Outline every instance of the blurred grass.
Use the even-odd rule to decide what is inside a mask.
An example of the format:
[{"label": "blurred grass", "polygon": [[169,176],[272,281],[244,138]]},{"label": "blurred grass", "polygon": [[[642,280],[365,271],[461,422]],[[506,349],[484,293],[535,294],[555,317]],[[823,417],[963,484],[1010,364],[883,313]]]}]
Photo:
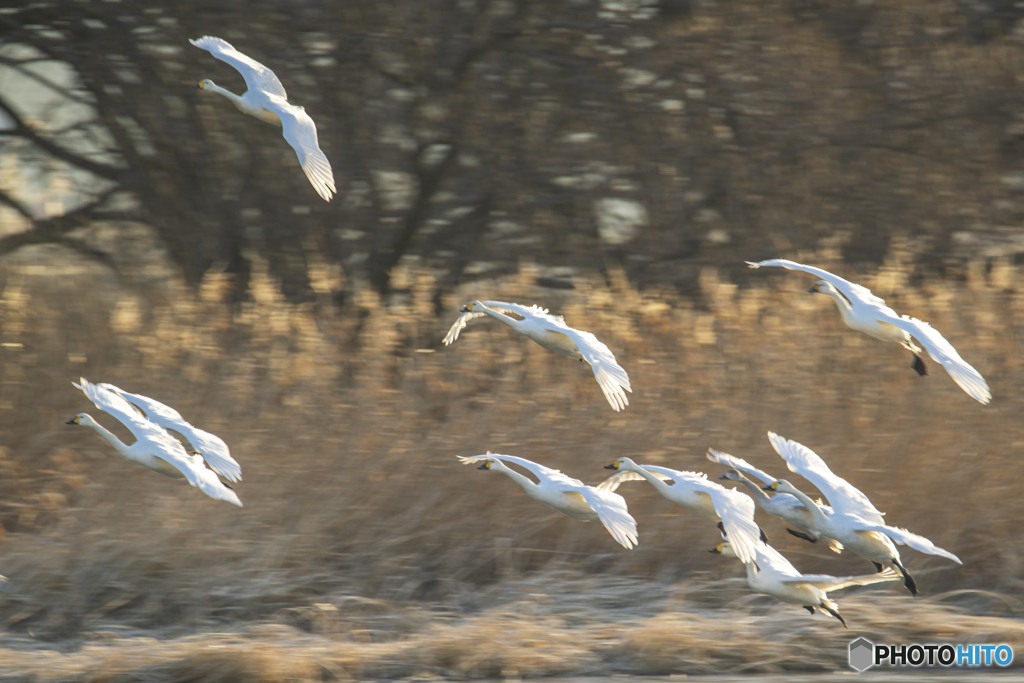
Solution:
[{"label": "blurred grass", "polygon": [[[805,295],[808,277],[762,270],[735,284],[707,269],[694,300],[667,289],[636,290],[619,271],[574,280],[573,290],[540,288],[529,262],[508,278],[464,284],[435,303],[438,284],[429,270],[406,263],[392,274],[398,292],[384,301],[364,285],[323,269],[309,274],[321,298],[309,304],[288,304],[257,260],[244,304],[229,304],[232,281],[213,269],[194,293],[174,277],[119,277],[61,246],[25,247],[0,263],[0,434],[0,571],[12,580],[0,599],[0,659],[10,671],[115,681],[126,675],[184,681],[199,669],[226,679],[397,678],[430,674],[458,678],[722,671],[824,670],[844,667],[846,645],[858,632],[878,641],[1016,642],[1021,629],[1021,400],[1020,337],[1024,302],[1013,263],[979,262],[942,280],[913,271],[914,249],[897,241],[877,273],[854,273],[839,261],[836,242],[792,257],[830,269],[870,287],[898,311],[932,322],[987,379],[995,396],[990,407],[974,402],[932,361],[930,377],[917,378],[906,352],[846,329],[828,298]],[[743,457],[781,477],[786,470],[764,436],[769,429],[810,446],[887,513],[887,522],[922,534],[964,559],[964,567],[906,549],[903,559],[923,590],[915,601],[899,585],[835,596],[852,629],[748,593],[740,564],[709,555],[718,530],[637,483],[622,488],[640,529],[640,548],[625,552],[597,525],[586,525],[539,506],[507,479],[459,466],[454,456],[498,451],[528,457],[595,484],[616,456],[719,475],[703,455],[709,446]],[[81,375],[168,402],[194,423],[225,438],[243,469],[239,510],[120,459],[97,435],[62,424],[77,412],[90,412],[126,440],[129,435],[70,386]],[[587,367],[550,353],[492,321],[475,321],[450,349],[439,343],[463,303],[478,297],[544,305],[605,342],[630,374],[635,391],[625,412],[612,413]],[[804,573],[869,574],[871,564],[790,538],[773,518],[759,517],[771,540]]]}]

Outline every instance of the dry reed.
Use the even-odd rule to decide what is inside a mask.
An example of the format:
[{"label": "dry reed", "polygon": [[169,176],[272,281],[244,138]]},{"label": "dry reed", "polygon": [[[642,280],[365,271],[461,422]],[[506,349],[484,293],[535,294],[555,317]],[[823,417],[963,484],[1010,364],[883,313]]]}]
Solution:
[{"label": "dry reed", "polygon": [[[542,289],[529,262],[511,277],[465,284],[435,305],[436,279],[427,267],[402,263],[392,276],[398,292],[384,301],[366,286],[321,269],[309,275],[325,294],[342,287],[344,303],[289,304],[258,261],[244,304],[230,304],[231,278],[212,270],[195,293],[173,276],[119,282],[109,271],[57,246],[22,249],[0,265],[0,382],[0,522],[1,572],[12,580],[0,599],[0,658],[12,674],[87,680],[192,680],[199,670],[210,680],[288,680],[438,676],[453,678],[825,669],[843,666],[843,649],[855,632],[893,639],[987,642],[1020,638],[1021,558],[1018,448],[1023,444],[1020,347],[1024,300],[1011,262],[974,263],[956,279],[910,278],[915,254],[897,242],[885,264],[875,273],[854,273],[837,259],[834,243],[795,257],[849,275],[885,297],[896,310],[931,321],[990,382],[995,397],[989,407],[972,402],[933,362],[927,379],[914,375],[907,352],[846,330],[826,297],[805,296],[806,277],[760,271],[734,283],[709,268],[694,300],[664,288],[636,290],[619,271],[574,279],[575,290]],[[622,487],[640,527],[640,548],[625,552],[597,525],[584,525],[537,505],[506,479],[459,466],[454,456],[494,451],[522,455],[596,484],[615,456],[720,474],[703,456],[708,446],[734,453],[780,475],[786,470],[764,436],[769,429],[809,445],[888,513],[888,522],[926,535],[964,559],[964,567],[908,550],[903,557],[924,591],[916,601],[897,587],[836,596],[852,630],[746,592],[739,564],[708,555],[718,531],[637,483]],[[240,510],[122,461],[93,434],[62,424],[79,411],[96,412],[70,383],[80,375],[158,398],[227,440],[243,468]],[[610,411],[589,369],[550,353],[497,324],[477,320],[450,349],[439,342],[465,300],[493,298],[544,305],[607,343],[630,374],[635,392],[621,415]],[[870,573],[870,564],[789,538],[776,519],[761,519],[770,538],[803,572]]]}]

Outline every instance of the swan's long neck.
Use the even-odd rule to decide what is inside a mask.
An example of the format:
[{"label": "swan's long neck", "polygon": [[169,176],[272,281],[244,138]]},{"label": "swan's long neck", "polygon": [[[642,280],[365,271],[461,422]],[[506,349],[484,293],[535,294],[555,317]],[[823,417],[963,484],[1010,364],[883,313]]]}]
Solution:
[{"label": "swan's long neck", "polygon": [[250,113],[248,108],[243,100],[243,97],[235,94],[228,90],[212,83],[202,88],[209,92],[214,92],[224,96],[228,99],[240,110],[246,113]]},{"label": "swan's long neck", "polygon": [[491,308],[481,303],[481,306],[483,312],[507,325],[516,331],[522,333],[522,321],[513,318]]},{"label": "swan's long neck", "polygon": [[851,306],[843,295],[834,287],[830,285],[826,290],[826,292],[834,301],[844,321],[849,322],[851,311]]},{"label": "swan's long neck", "polygon": [[745,485],[749,490],[753,497],[757,502],[762,503],[770,501],[770,497],[765,492],[762,488],[746,477],[741,474],[736,481]]},{"label": "swan's long neck", "polygon": [[93,429],[103,438],[114,447],[115,450],[123,457],[130,459],[128,453],[129,447],[121,441],[113,434],[94,420],[85,421],[85,425]]},{"label": "swan's long neck", "polygon": [[621,465],[621,469],[628,470],[639,474],[661,492],[670,488],[664,481],[645,469],[634,463],[625,462]]},{"label": "swan's long neck", "polygon": [[824,528],[829,521],[817,503],[802,492],[794,487],[792,487],[792,490],[788,492],[804,504],[811,514],[816,527],[820,530]]},{"label": "swan's long neck", "polygon": [[508,467],[499,461],[493,459],[490,469],[504,473],[512,479],[528,492],[537,486],[531,479]]}]

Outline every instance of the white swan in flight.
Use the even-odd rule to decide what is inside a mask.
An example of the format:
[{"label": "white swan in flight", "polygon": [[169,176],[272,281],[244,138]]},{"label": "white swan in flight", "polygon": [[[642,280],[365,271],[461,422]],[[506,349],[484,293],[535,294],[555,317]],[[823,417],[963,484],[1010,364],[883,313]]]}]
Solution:
[{"label": "white swan in flight", "polygon": [[912,367],[921,375],[928,374],[920,355],[921,349],[912,342],[916,339],[934,360],[942,365],[957,384],[973,398],[986,405],[991,399],[990,389],[981,374],[961,358],[955,349],[943,336],[926,322],[898,314],[865,287],[848,281],[825,270],[784,259],[772,259],[756,263],[747,261],[748,266],[755,269],[765,266],[775,266],[806,272],[822,278],[807,291],[832,296],[845,323],[852,328],[880,340],[900,343],[914,354],[915,360]]},{"label": "white swan in flight", "polygon": [[[478,469],[483,469],[502,472],[519,484],[530,497],[576,519],[587,521],[600,521],[616,541],[629,550],[638,544],[636,521],[628,512],[625,500],[618,494],[599,490],[567,476],[557,470],[546,467],[520,457],[487,453],[489,454],[467,457],[457,456],[465,464],[484,462]],[[504,465],[503,460],[520,466],[532,473],[538,479],[536,483],[524,475]]]},{"label": "white swan in flight", "polygon": [[240,96],[218,86],[209,79],[200,80],[198,88],[225,96],[242,112],[282,128],[284,137],[295,151],[303,171],[318,194],[326,201],[330,201],[336,190],[332,168],[327,158],[319,147],[316,127],[312,119],[302,107],[288,103],[286,92],[277,76],[267,67],[236,50],[232,45],[222,39],[210,36],[204,36],[196,40],[189,41],[192,45],[208,51],[216,58],[234,67],[243,77],[247,86],[246,92]]},{"label": "white swan in flight", "polygon": [[[779,517],[795,529],[786,528],[787,533],[813,543],[820,540],[836,553],[841,553],[843,546],[835,540],[823,535],[815,529],[813,517],[804,504],[791,495],[784,493],[768,496],[761,486],[772,484],[776,479],[740,458],[714,449],[708,449],[707,458],[711,461],[731,467],[720,479],[738,482],[746,486],[757,505],[769,514]],[[826,514],[832,514],[832,508],[818,501],[820,509]],[[763,484],[759,485],[743,475],[744,472],[760,479]]]},{"label": "white swan in flight", "polygon": [[96,407],[117,419],[130,430],[136,441],[130,445],[125,444],[86,413],[80,413],[66,423],[86,426],[95,430],[123,457],[172,478],[186,478],[191,484],[213,498],[226,501],[241,507],[242,503],[231,488],[219,480],[216,474],[205,466],[203,459],[200,455],[189,455],[181,443],[161,427],[143,416],[118,394],[100,385],[93,384],[82,378],[75,387],[81,389]]},{"label": "white swan in flight", "polygon": [[120,396],[141,411],[146,419],[167,430],[171,430],[183,435],[193,449],[204,458],[211,469],[233,482],[241,480],[241,467],[231,456],[227,444],[219,437],[209,432],[195,427],[183,419],[178,411],[153,399],[141,395],[130,393],[108,383],[101,383],[97,385]]},{"label": "white swan in flight", "polygon": [[[783,556],[775,549],[764,543],[758,543],[754,560],[745,564],[748,584],[752,590],[775,598],[783,602],[802,606],[813,615],[816,608],[833,615],[847,628],[845,620],[838,611],[838,605],[827,596],[828,592],[855,585],[866,585],[899,579],[900,575],[890,567],[879,573],[858,576],[838,577],[828,575],[802,574]],[[729,542],[720,544],[711,552],[733,557],[739,557]]]},{"label": "white swan in flight", "polygon": [[605,468],[620,471],[597,486],[600,491],[614,492],[620,484],[627,481],[646,480],[665,498],[693,512],[718,525],[724,536],[730,540],[737,553],[745,563],[752,561],[756,544],[761,542],[764,535],[754,520],[755,506],[750,497],[733,489],[728,489],[708,479],[704,473],[687,472],[651,465],[638,465],[629,458],[619,458]]},{"label": "white swan in flight", "polygon": [[781,493],[789,493],[801,501],[813,515],[815,532],[837,540],[848,550],[872,562],[880,572],[883,567],[895,567],[903,575],[906,587],[913,595],[917,594],[916,582],[901,563],[900,555],[894,544],[906,545],[923,553],[940,556],[962,564],[957,556],[937,546],[930,540],[907,530],[886,525],[881,512],[876,509],[864,493],[833,473],[819,456],[802,444],[768,432],[773,447],[786,462],[790,470],[801,475],[821,491],[833,508],[833,514],[826,515],[817,504],[787,481],[778,479],[765,489]]},{"label": "white swan in flight", "polygon": [[[451,327],[443,340],[446,346],[454,343],[469,320],[488,315],[500,321],[544,347],[562,355],[588,362],[608,402],[615,411],[619,411],[629,404],[625,391],[632,391],[627,373],[616,361],[611,351],[591,333],[569,327],[561,316],[554,316],[538,306],[525,306],[497,301],[473,301],[460,310],[462,314]],[[523,319],[512,318],[509,313],[517,315]]]}]

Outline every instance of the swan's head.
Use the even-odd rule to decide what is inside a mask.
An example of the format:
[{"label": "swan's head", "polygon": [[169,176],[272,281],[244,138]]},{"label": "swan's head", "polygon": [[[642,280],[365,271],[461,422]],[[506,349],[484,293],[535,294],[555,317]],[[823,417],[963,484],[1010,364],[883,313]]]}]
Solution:
[{"label": "swan's head", "polygon": [[767,486],[763,487],[763,490],[768,491],[772,491],[778,493],[788,493],[792,494],[798,490],[787,481],[780,479]]},{"label": "swan's head", "polygon": [[720,544],[713,549],[708,552],[722,555],[728,557],[732,557],[736,558],[738,557],[729,542],[725,542]]},{"label": "swan's head", "polygon": [[621,458],[606,466],[605,469],[617,470],[624,470],[635,469],[636,467],[635,463],[630,458]]},{"label": "swan's head", "polygon": [[814,293],[829,294],[832,288],[830,284],[824,280],[820,280],[808,289],[808,293]]},{"label": "swan's head", "polygon": [[727,471],[721,476],[717,478],[720,480],[742,481],[743,477],[736,469],[731,469]]},{"label": "swan's head", "polygon": [[205,89],[203,90],[209,89],[215,85],[213,81],[208,79],[202,79],[195,87],[199,89]]},{"label": "swan's head", "polygon": [[467,303],[467,304],[459,311],[463,313],[471,312],[478,307],[482,307],[482,304],[478,301]]},{"label": "swan's head", "polygon": [[88,414],[84,413],[80,413],[70,420],[65,423],[71,425],[79,425],[88,426],[96,423]]}]

